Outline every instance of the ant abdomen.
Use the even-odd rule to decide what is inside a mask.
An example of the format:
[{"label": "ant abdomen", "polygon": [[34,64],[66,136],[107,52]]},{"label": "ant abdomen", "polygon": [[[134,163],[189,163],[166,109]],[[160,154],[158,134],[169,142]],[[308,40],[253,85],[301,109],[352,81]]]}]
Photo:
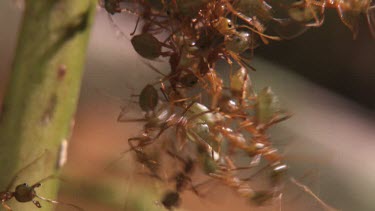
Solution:
[{"label": "ant abdomen", "polygon": [[161,202],[166,209],[171,210],[173,209],[171,208],[177,207],[179,206],[181,202],[181,198],[178,192],[174,191],[170,191],[166,193],[165,193],[161,201]]},{"label": "ant abdomen", "polygon": [[14,195],[15,199],[20,202],[29,202],[33,200],[35,198],[36,194],[35,189],[34,191],[35,186],[30,186],[26,183],[23,184],[19,185],[18,185],[15,190]]}]

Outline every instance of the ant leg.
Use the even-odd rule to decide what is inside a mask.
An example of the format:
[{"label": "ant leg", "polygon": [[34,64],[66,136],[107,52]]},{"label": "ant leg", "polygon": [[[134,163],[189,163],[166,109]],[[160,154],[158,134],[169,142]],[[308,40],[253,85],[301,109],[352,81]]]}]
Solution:
[{"label": "ant leg", "polygon": [[[311,14],[312,14],[315,21],[315,22],[310,24],[306,24],[306,26],[317,27],[323,26],[322,25],[324,21],[324,15],[322,19],[319,19],[318,15],[314,9],[313,10],[313,6],[315,6],[322,7],[319,4],[314,2],[315,1],[309,0],[305,0],[306,7],[307,7]],[[324,8],[322,8],[323,12],[323,16],[324,14]],[[316,5],[317,4],[319,5]]]},{"label": "ant leg", "polygon": [[239,65],[247,70],[251,70],[256,71],[256,68],[250,65],[251,61],[251,59],[243,57],[232,52],[228,52],[229,54]]},{"label": "ant leg", "polygon": [[41,208],[42,207],[39,201],[35,200],[32,200],[33,203],[36,207]]},{"label": "ant leg", "polygon": [[282,211],[282,199],[283,195],[281,192],[278,197],[279,203],[279,211]]},{"label": "ant leg", "polygon": [[244,179],[240,179],[243,181],[250,181],[255,177],[265,170],[271,166],[268,164],[267,165],[260,169],[256,172],[250,176]]},{"label": "ant leg", "polygon": [[116,30],[117,36],[120,36],[126,39],[127,40],[131,40],[128,37],[120,28],[115,22],[110,14],[108,12],[108,17],[109,21],[112,26]]},{"label": "ant leg", "polygon": [[173,158],[177,159],[178,160],[182,163],[186,165],[186,161],[179,155],[167,149],[166,151],[168,155],[172,157]]},{"label": "ant leg", "polygon": [[329,211],[336,211],[338,210],[332,207],[327,204],[315,194],[314,194],[310,188],[305,185],[302,184],[292,177],[291,176],[290,180],[292,183],[301,188],[305,192],[314,198],[324,209],[324,210]]},{"label": "ant leg", "polygon": [[171,101],[170,100],[168,94],[166,93],[166,89],[165,85],[163,81],[160,81],[160,90],[164,97],[167,102]]},{"label": "ant leg", "polygon": [[[76,205],[68,203],[61,202],[45,198],[41,196],[37,195],[36,196],[36,197],[44,201],[46,201],[50,203],[56,204],[60,204],[62,205],[74,207],[75,209],[83,211],[84,209]],[[33,202],[37,207],[38,205],[34,203],[34,200]],[[36,201],[39,205],[40,206],[39,202]]]},{"label": "ant leg", "polygon": [[119,122],[138,122],[145,121],[147,120],[143,118],[137,119],[127,119],[124,117],[127,112],[126,109],[132,102],[130,101],[128,105],[126,106],[121,106],[121,110],[119,115],[118,116],[116,121]]},{"label": "ant leg", "polygon": [[[42,183],[38,182],[31,186],[31,188],[35,189],[33,188],[37,188],[41,186],[41,184]],[[43,178],[42,181],[44,180]],[[48,178],[48,177],[47,176],[47,178]]]},{"label": "ant leg", "polygon": [[144,118],[136,119],[124,119],[123,117],[123,113],[121,112],[117,119],[117,122],[143,122],[148,121]]},{"label": "ant leg", "polygon": [[[140,147],[143,147],[148,145],[152,143],[154,141],[151,138],[146,135],[142,137],[136,137],[130,138],[128,139],[128,143],[131,148],[131,149],[128,150],[123,153],[123,154],[129,152],[127,151],[136,150]],[[138,144],[136,146],[132,143],[136,141],[137,141],[138,141]]]},{"label": "ant leg", "polygon": [[147,61],[142,60],[142,62],[152,70],[157,73],[163,76],[163,77],[167,77],[167,75],[163,73],[149,62]]},{"label": "ant leg", "polygon": [[180,144],[181,143],[179,150],[182,150],[189,141],[189,137],[188,136],[189,132],[187,131],[191,128],[190,127],[186,125],[187,126],[182,126],[180,131],[181,137],[179,137],[179,140],[181,140]]},{"label": "ant leg", "polygon": [[256,154],[258,155],[255,155],[252,159],[250,163],[250,164],[249,168],[250,167],[258,166],[260,163],[261,158],[261,154]]},{"label": "ant leg", "polygon": [[[245,28],[250,30],[257,34],[262,38],[266,38],[271,40],[280,41],[281,39],[280,37],[276,36],[275,36],[264,34],[253,28],[246,25],[241,25],[236,28]],[[263,42],[265,42],[264,39]],[[267,44],[266,42],[265,44]]]},{"label": "ant leg", "polygon": [[[199,187],[200,188],[203,186],[209,185],[210,183],[214,183],[213,185],[219,181],[215,180],[214,180],[210,178],[211,179],[208,179],[202,182],[195,185],[193,185],[193,187],[196,191]],[[211,190],[210,192],[211,187],[208,187],[208,190],[204,191],[206,193],[202,193],[203,191],[204,190],[200,190],[200,192],[198,196],[201,197],[206,197],[209,193],[210,195]]]},{"label": "ant leg", "polygon": [[140,140],[136,138],[140,138],[138,137],[134,138],[129,138],[128,141],[129,146],[130,144],[130,149],[124,151],[120,153],[119,157],[109,163],[105,168],[105,170],[109,170],[111,168],[125,156],[125,154],[133,150],[135,151],[139,150],[136,148],[139,146],[134,146],[132,143],[133,141],[138,140]]},{"label": "ant leg", "polygon": [[173,115],[169,117],[165,122],[159,131],[154,138],[151,139],[149,143],[145,144],[147,145],[152,143],[160,137],[163,133],[165,131],[174,125],[174,124],[170,122],[173,121],[174,115]]},{"label": "ant leg", "polygon": [[200,194],[196,188],[193,184],[193,182],[191,178],[188,178],[191,188],[195,195],[196,194],[198,196],[200,196]]},{"label": "ant leg", "polygon": [[8,211],[12,211],[11,207],[10,206],[6,204],[4,200],[2,200],[2,206]]},{"label": "ant leg", "polygon": [[135,27],[132,33],[130,33],[130,34],[132,37],[135,33],[138,26],[140,20],[140,16],[138,16]]},{"label": "ant leg", "polygon": [[210,157],[216,161],[220,158],[220,154],[212,148],[213,147],[204,140],[197,134],[193,131],[191,131],[188,133],[192,136],[193,140],[197,142],[203,146],[205,151],[207,152]]},{"label": "ant leg", "polygon": [[237,168],[234,163],[232,159],[227,156],[225,156],[224,159],[227,164],[229,168],[229,170],[236,169]]},{"label": "ant leg", "polygon": [[[319,169],[315,169],[315,168],[304,172],[304,174],[296,179],[297,180],[301,183],[303,183],[300,181],[304,181],[303,184],[310,187],[318,180],[319,182],[320,177],[320,173]],[[296,192],[298,193],[293,197],[289,198],[287,201],[288,205],[290,203],[293,203],[298,200],[301,196],[301,194],[297,194],[300,192]],[[318,185],[318,186],[314,188],[315,196],[316,194],[319,198],[320,192],[320,185]],[[306,178],[308,178],[307,182],[306,179]]]},{"label": "ant leg", "polygon": [[284,113],[286,114],[277,114],[272,117],[268,123],[261,125],[257,126],[257,127],[259,130],[263,131],[267,129],[273,125],[286,120],[290,118],[291,118],[292,114],[288,113]]}]

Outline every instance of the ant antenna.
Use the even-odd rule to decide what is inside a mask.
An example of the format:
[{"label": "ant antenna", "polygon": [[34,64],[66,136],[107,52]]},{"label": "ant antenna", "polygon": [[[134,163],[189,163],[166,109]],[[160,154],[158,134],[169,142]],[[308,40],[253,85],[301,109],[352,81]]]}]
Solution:
[{"label": "ant antenna", "polygon": [[36,184],[41,184],[48,180],[53,179],[58,179],[63,181],[63,180],[54,174],[50,175],[46,177],[35,183]]},{"label": "ant antenna", "polygon": [[46,154],[47,150],[46,148],[43,153],[36,158],[25,166],[17,171],[14,176],[9,183],[6,189],[8,192],[12,186],[13,186],[15,182],[18,177],[19,173],[20,174],[35,163],[39,160]]}]

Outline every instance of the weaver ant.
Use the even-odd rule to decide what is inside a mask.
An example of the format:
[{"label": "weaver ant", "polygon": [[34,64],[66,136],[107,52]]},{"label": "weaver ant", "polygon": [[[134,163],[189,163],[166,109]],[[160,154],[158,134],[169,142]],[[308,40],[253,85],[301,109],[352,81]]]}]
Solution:
[{"label": "weaver ant", "polygon": [[[357,36],[359,27],[359,20],[361,13],[366,15],[371,34],[374,35],[375,22],[373,17],[374,15],[374,7],[372,4],[372,0],[365,0],[361,1],[353,0],[306,0],[302,2],[296,2],[289,12],[292,18],[301,21],[307,20],[313,16],[316,21],[315,24],[306,24],[309,26],[321,26],[324,20],[324,12],[325,8],[335,8],[342,22],[352,31],[354,40]],[[303,8],[301,7],[305,7],[308,9],[302,9],[302,12],[298,11],[298,8]],[[315,10],[318,10],[318,15]]]},{"label": "weaver ant", "polygon": [[[359,23],[359,17],[361,13],[365,13],[367,17],[371,16],[371,9],[370,5],[372,0],[365,0],[361,1],[353,0],[322,0],[320,1],[311,1],[311,4],[314,4],[323,8],[336,8],[340,18],[343,23],[351,30],[353,34],[353,38],[356,38],[358,33]],[[374,23],[370,21],[369,20],[369,25],[372,30],[374,26]]]},{"label": "weaver ant", "polygon": [[259,205],[257,206],[263,205],[270,200],[275,198],[275,195],[281,194],[276,191],[259,190],[255,190],[245,181],[232,174],[233,171],[242,169],[244,168],[237,168],[232,164],[228,163],[228,164],[224,166],[222,165],[221,164],[220,169],[213,173],[210,173],[209,176],[215,179],[220,181],[225,185],[233,189],[234,190],[241,196],[248,199],[254,204]]}]

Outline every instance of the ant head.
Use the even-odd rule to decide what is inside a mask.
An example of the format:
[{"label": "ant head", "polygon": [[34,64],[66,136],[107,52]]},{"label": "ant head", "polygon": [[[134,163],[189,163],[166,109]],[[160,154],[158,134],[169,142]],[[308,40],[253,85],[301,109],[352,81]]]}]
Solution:
[{"label": "ant head", "polygon": [[26,183],[24,183],[22,184],[17,186],[14,193],[14,197],[15,197],[17,201],[22,202],[27,202],[32,201],[32,200],[36,195],[34,188],[37,187],[41,186],[39,185],[34,186],[30,186]]},{"label": "ant head", "polygon": [[235,30],[234,25],[230,19],[222,17],[219,17],[216,21],[215,19],[214,28],[222,34],[225,35],[229,35],[234,34]]}]

